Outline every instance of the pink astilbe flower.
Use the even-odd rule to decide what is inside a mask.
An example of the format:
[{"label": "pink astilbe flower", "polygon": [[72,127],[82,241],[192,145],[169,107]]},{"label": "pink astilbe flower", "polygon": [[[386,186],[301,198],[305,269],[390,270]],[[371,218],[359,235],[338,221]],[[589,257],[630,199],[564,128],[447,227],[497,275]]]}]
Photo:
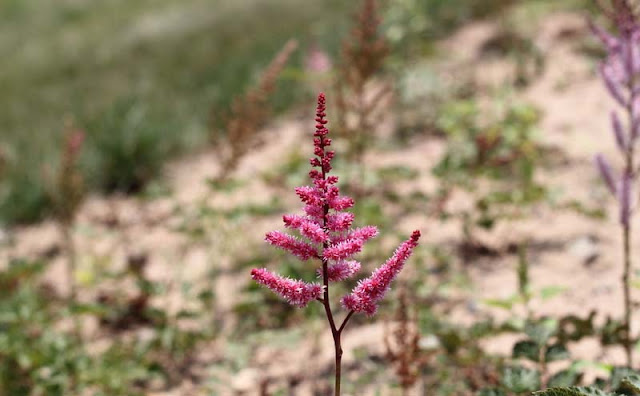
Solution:
[{"label": "pink astilbe flower", "polygon": [[345,210],[351,208],[354,204],[354,202],[352,198],[348,197],[337,197],[330,200],[329,203],[330,208],[339,211]]},{"label": "pink astilbe flower", "polygon": [[327,234],[319,224],[311,219],[306,217],[295,215],[284,215],[283,218],[286,227],[298,229],[302,235],[314,242],[319,243],[325,242],[328,238]]},{"label": "pink astilbe flower", "polygon": [[317,45],[313,44],[310,48],[306,55],[304,65],[305,63],[305,70],[309,72],[316,73],[325,73],[329,72],[332,68],[332,62],[330,56]]},{"label": "pink astilbe flower", "polygon": [[377,236],[378,234],[378,229],[374,226],[364,226],[366,227],[357,228],[350,232],[347,237],[353,239],[360,239],[366,242],[367,241]]},{"label": "pink astilbe flower", "polygon": [[293,280],[273,273],[265,269],[253,269],[251,275],[254,280],[270,289],[284,298],[289,303],[298,307],[305,307],[309,302],[321,297],[322,293],[322,286],[314,283],[308,283],[298,280]]},{"label": "pink astilbe flower", "polygon": [[302,202],[310,205],[316,207],[322,204],[323,198],[320,191],[316,188],[309,186],[303,186],[301,187],[297,187],[295,190],[297,194],[300,198]]},{"label": "pink astilbe flower", "polygon": [[342,231],[348,230],[351,226],[353,222],[355,217],[353,213],[344,212],[329,215],[327,223],[327,228],[331,231],[337,232]]},{"label": "pink astilbe flower", "polygon": [[320,93],[318,100],[315,131],[313,135],[314,157],[309,161],[313,169],[309,173],[312,185],[295,188],[295,191],[303,204],[304,215],[290,214],[282,216],[285,227],[296,230],[302,235],[300,239],[279,231],[272,231],[266,234],[266,242],[287,251],[304,261],[315,258],[321,263],[316,273],[322,278],[322,285],[282,277],[263,269],[253,269],[252,278],[280,295],[293,305],[303,307],[313,300],[317,300],[323,305],[334,341],[336,357],[336,391],[340,384],[341,334],[350,318],[357,312],[363,312],[370,315],[375,312],[377,302],[383,297],[391,282],[397,275],[416,246],[420,235],[419,231],[414,231],[412,238],[401,245],[390,260],[368,279],[361,281],[351,294],[343,299],[343,306],[350,311],[339,326],[335,320],[329,298],[329,289],[330,283],[344,280],[353,277],[361,268],[360,262],[353,260],[353,256],[362,250],[364,243],[378,235],[378,229],[372,226],[353,228],[354,214],[346,211],[354,205],[353,198],[341,195],[338,185],[338,176],[328,175],[332,168],[334,152],[326,149],[331,145],[327,127],[325,96]]},{"label": "pink astilbe flower", "polygon": [[[361,263],[357,261],[353,260],[344,260],[328,266],[328,277],[329,281],[334,282],[338,282],[352,277],[359,271],[361,267]],[[319,276],[322,276],[322,271],[320,268],[318,271]]]},{"label": "pink astilbe flower", "polygon": [[324,250],[324,254],[323,256],[325,259],[338,261],[339,260],[343,260],[356,254],[360,252],[362,249],[364,242],[362,239],[347,239],[347,240],[339,242],[332,246]]},{"label": "pink astilbe flower", "polygon": [[336,244],[347,240],[354,239],[358,239],[366,242],[371,239],[378,235],[378,229],[374,226],[366,226],[359,228],[353,229],[345,233],[334,235],[331,239],[331,243]]},{"label": "pink astilbe flower", "polygon": [[343,297],[341,301],[343,306],[347,309],[352,311],[365,313],[372,316],[377,310],[377,304],[384,296],[389,288],[391,283],[402,269],[406,261],[412,253],[413,249],[417,246],[420,235],[420,231],[414,231],[411,238],[401,244],[396,250],[393,256],[379,268],[374,271],[370,277],[360,281],[350,294]]},{"label": "pink astilbe flower", "polygon": [[273,245],[288,251],[302,260],[305,261],[313,257],[318,257],[317,249],[305,242],[301,241],[290,235],[276,231],[272,231],[267,234],[265,238],[266,241]]}]

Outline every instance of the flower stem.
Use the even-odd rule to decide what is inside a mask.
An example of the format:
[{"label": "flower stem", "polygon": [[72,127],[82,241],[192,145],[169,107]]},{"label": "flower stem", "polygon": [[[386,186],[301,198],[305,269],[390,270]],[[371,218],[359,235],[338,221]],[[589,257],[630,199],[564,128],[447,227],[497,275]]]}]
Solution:
[{"label": "flower stem", "polygon": [[[624,346],[626,357],[627,365],[630,369],[633,363],[632,350],[631,315],[632,306],[630,288],[630,273],[632,268],[631,255],[631,220],[630,222],[631,213],[627,213],[627,220],[623,223],[623,244],[624,266],[622,281],[624,294],[624,326],[626,335],[624,342]],[[636,99],[635,81],[631,80],[628,87],[631,97],[626,107],[629,121],[629,138],[626,146],[625,165],[625,175],[633,180],[635,179],[634,168],[634,141],[633,137],[637,122],[634,118],[633,104]]]},{"label": "flower stem", "polygon": [[631,324],[631,308],[630,285],[631,256],[630,251],[630,243],[631,229],[630,225],[623,226],[624,260],[624,270],[622,279],[624,294],[624,307],[625,311],[624,315],[624,324],[625,334],[624,345],[626,356],[627,366],[631,368],[633,363],[632,358]]}]

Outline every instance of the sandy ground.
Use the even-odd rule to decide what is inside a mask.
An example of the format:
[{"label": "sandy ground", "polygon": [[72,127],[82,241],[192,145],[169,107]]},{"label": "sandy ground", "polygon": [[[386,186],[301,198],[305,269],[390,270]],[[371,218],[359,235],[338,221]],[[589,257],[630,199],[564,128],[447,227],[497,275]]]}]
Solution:
[{"label": "sandy ground", "polygon": [[[593,154],[601,151],[610,159],[616,158],[616,148],[608,127],[608,111],[615,107],[595,73],[595,62],[578,51],[578,45],[589,33],[581,15],[556,14],[543,20],[536,42],[546,61],[544,72],[518,95],[542,110],[543,117],[539,126],[541,143],[558,151],[560,158],[540,172],[539,179],[561,192],[561,199],[576,199],[592,207],[601,205],[609,210],[607,220],[595,220],[571,211],[538,206],[522,221],[501,223],[494,231],[481,236],[486,243],[500,249],[512,242],[528,240],[532,290],[555,284],[567,288],[560,296],[546,301],[534,298],[532,308],[539,315],[587,314],[596,309],[600,322],[608,315],[620,317],[622,309],[619,285],[621,273],[621,238],[613,199],[606,194],[592,164]],[[281,228],[280,215],[226,224],[216,224],[204,241],[196,242],[175,231],[205,200],[212,207],[227,208],[243,203],[267,203],[277,195],[292,212],[300,209],[292,191],[271,188],[258,174],[282,162],[283,154],[300,149],[307,157],[310,153],[309,138],[313,125],[310,119],[283,119],[275,122],[264,131],[268,142],[243,160],[237,173],[246,183],[232,193],[212,196],[204,181],[218,171],[215,155],[205,151],[169,165],[165,180],[173,194],[147,201],[126,197],[90,197],[81,211],[75,233],[81,260],[80,266],[89,287],[97,261],[110,268],[122,268],[130,254],[146,254],[149,258],[148,274],[153,280],[203,282],[213,267],[220,271],[212,286],[216,294],[217,313],[228,314],[249,278],[248,273],[233,271],[234,261],[246,254],[247,246],[259,246],[266,231]],[[285,348],[266,343],[251,356],[248,367],[238,372],[226,372],[209,362],[225,360],[226,338],[236,319],[229,318],[218,340],[202,349],[202,364],[221,378],[223,385],[213,388],[220,394],[257,394],[262,379],[270,378],[274,389],[291,379],[309,372],[327,373],[333,359],[329,334],[320,326],[309,325]],[[495,257],[479,258],[461,266],[470,280],[466,288],[452,292],[468,303],[458,305],[450,314],[452,320],[467,324],[488,313],[500,319],[507,318],[506,313],[485,306],[482,302],[488,298],[507,298],[516,292],[515,254],[504,254]],[[450,70],[472,76],[480,90],[488,91],[510,78],[513,68],[510,61],[483,56],[479,48],[496,33],[496,26],[490,23],[477,23],[468,26],[441,44],[441,51],[451,54],[441,78],[453,79]],[[433,194],[438,184],[429,172],[443,150],[443,139],[433,136],[417,136],[408,147],[399,151],[368,152],[368,162],[376,166],[403,165],[419,170],[419,176],[409,183],[400,182],[398,189],[416,189]],[[60,245],[56,226],[47,222],[11,231],[11,246],[3,253],[11,256],[43,256]],[[442,223],[423,214],[414,214],[393,225],[392,231],[407,235],[414,228],[424,229],[424,245],[451,247],[461,240],[460,225],[452,222]],[[346,367],[354,363],[354,350],[361,346],[373,354],[383,354],[383,323],[370,321],[366,324],[348,329],[344,341]],[[607,362],[622,362],[621,350],[602,351],[592,342],[587,341],[575,346],[574,353],[579,357]],[[66,285],[63,259],[58,255],[47,272],[47,279],[64,292]],[[485,343],[487,351],[503,354],[509,353],[514,337],[498,337]],[[208,394],[187,380],[179,388],[153,395],[189,395]],[[170,293],[162,303],[176,311],[182,303],[178,293]],[[291,394],[310,395],[314,381],[302,381]],[[88,286],[81,296],[89,300],[93,295]],[[451,205],[465,205],[465,199],[452,199]],[[633,249],[638,252],[640,239],[634,238]],[[634,324],[635,332],[640,331],[638,320]],[[382,389],[383,394],[394,394],[389,389]],[[357,394],[374,394],[372,389]],[[356,373],[345,377],[350,382]]]}]

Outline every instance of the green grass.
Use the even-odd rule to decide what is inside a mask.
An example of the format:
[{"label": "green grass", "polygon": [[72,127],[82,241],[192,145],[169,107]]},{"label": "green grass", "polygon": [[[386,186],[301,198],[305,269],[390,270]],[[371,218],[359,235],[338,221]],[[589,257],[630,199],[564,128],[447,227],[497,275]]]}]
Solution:
[{"label": "green grass", "polygon": [[[7,60],[0,70],[0,144],[8,161],[0,191],[0,218],[6,222],[33,221],[46,214],[47,200],[41,187],[42,169],[50,167],[55,160],[65,117],[73,116],[89,135],[83,158],[90,184],[104,190],[135,190],[160,170],[166,157],[206,143],[212,107],[214,119],[220,119],[234,95],[241,93],[254,79],[288,38],[295,37],[301,41],[301,49],[312,38],[327,44],[334,53],[348,21],[347,6],[336,0],[311,2],[302,7],[297,0],[274,0],[267,2],[255,0],[136,0],[64,0],[53,2],[38,0],[11,0],[0,3],[0,58]],[[284,79],[273,101],[275,109],[283,110],[299,99],[301,90],[296,88],[296,81]],[[302,51],[298,51],[291,65],[299,65]]]}]

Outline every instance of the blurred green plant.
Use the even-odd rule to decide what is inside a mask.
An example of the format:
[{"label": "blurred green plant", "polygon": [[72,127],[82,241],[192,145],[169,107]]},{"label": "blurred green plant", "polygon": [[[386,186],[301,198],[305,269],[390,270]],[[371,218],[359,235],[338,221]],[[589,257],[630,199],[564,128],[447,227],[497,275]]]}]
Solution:
[{"label": "blurred green plant", "polygon": [[621,395],[630,396],[636,396],[640,395],[640,375],[632,370],[621,368],[613,368],[609,381],[598,379],[594,385],[586,387],[566,386],[559,386],[540,391],[533,392],[533,396],[617,396]]},{"label": "blurred green plant", "polygon": [[[455,188],[460,188],[470,193],[473,199],[473,209],[454,214],[463,220],[463,229],[467,245],[474,247],[477,243],[474,236],[475,228],[491,229],[500,220],[513,219],[523,215],[523,209],[546,198],[546,188],[535,181],[535,172],[542,158],[542,149],[536,140],[535,129],[539,119],[539,112],[531,106],[508,101],[502,108],[498,107],[493,113],[486,111],[474,100],[461,100],[445,105],[437,124],[446,135],[447,145],[444,155],[432,171],[441,181],[441,194],[445,202]],[[438,210],[444,209],[444,203],[439,203]],[[439,215],[448,216],[448,212]]]},{"label": "blurred green plant", "polygon": [[[51,125],[58,125],[66,114],[75,114],[77,119],[97,124],[97,131],[86,128],[90,135],[83,161],[87,164],[87,180],[93,187],[134,191],[157,172],[163,162],[180,148],[196,148],[207,140],[209,109],[213,106],[222,113],[231,106],[232,98],[244,90],[254,74],[264,66],[285,40],[296,36],[304,47],[312,35],[333,53],[337,51],[339,38],[346,27],[348,3],[335,0],[324,0],[301,7],[295,0],[275,0],[265,4],[256,0],[211,3],[198,0],[142,0],[134,3],[124,0],[93,3],[66,1],[56,5],[39,0],[0,2],[0,57],[9,59],[0,75],[0,119],[2,123],[0,142],[8,154],[6,171],[0,189],[0,220],[11,223],[36,221],[48,213],[50,204],[42,185],[41,170],[54,156],[58,131],[52,131]],[[304,94],[290,81],[282,84],[271,102],[276,113],[287,109]],[[137,125],[114,119],[129,112],[131,107],[144,114],[144,121]],[[129,172],[125,161],[135,155],[141,155],[141,166]],[[273,20],[288,20],[287,24],[273,24]],[[299,67],[302,59],[294,57],[293,64]],[[112,154],[122,155],[112,160],[105,158]]]},{"label": "blurred green plant", "polygon": [[164,161],[168,155],[177,151],[180,146],[179,135],[174,132],[179,127],[160,113],[153,113],[151,108],[139,99],[131,97],[117,99],[104,113],[94,119],[87,121],[86,126],[89,136],[89,148],[92,152],[87,156],[88,178],[94,186],[104,191],[120,191],[128,193],[140,191],[150,180],[161,172]]},{"label": "blurred green plant", "polygon": [[51,287],[40,283],[37,278],[45,268],[44,262],[11,261],[8,268],[0,273],[0,390],[3,395],[50,395],[81,394],[90,390],[97,395],[131,395],[142,394],[136,385],[139,381],[154,378],[153,369],[145,359],[145,349],[116,341],[97,356],[86,351],[75,335],[66,331],[59,324],[69,319],[73,312],[66,309]]},{"label": "blurred green plant", "polygon": [[22,162],[24,158],[17,160],[10,160],[0,183],[0,220],[4,223],[8,223],[33,222],[42,219],[46,212],[45,208],[50,208],[52,204],[51,197],[47,194],[46,187],[42,180],[42,174],[38,170],[31,167],[25,167]]},{"label": "blurred green plant", "polygon": [[565,291],[565,288],[551,285],[543,287],[538,290],[532,290],[529,280],[529,262],[527,256],[527,248],[525,244],[518,247],[518,262],[516,270],[517,275],[518,287],[517,291],[514,295],[499,299],[487,299],[483,302],[490,306],[501,308],[513,313],[516,308],[517,304],[521,304],[525,310],[525,319],[532,319],[532,313],[530,303],[531,299],[538,298],[544,301],[552,298]]},{"label": "blurred green plant", "polygon": [[513,4],[514,0],[461,0],[456,1],[442,0],[398,0],[390,1],[384,18],[387,35],[402,53],[409,53],[423,48],[423,53],[428,50],[435,39],[446,37],[451,31],[467,22],[501,12],[507,7]]}]

